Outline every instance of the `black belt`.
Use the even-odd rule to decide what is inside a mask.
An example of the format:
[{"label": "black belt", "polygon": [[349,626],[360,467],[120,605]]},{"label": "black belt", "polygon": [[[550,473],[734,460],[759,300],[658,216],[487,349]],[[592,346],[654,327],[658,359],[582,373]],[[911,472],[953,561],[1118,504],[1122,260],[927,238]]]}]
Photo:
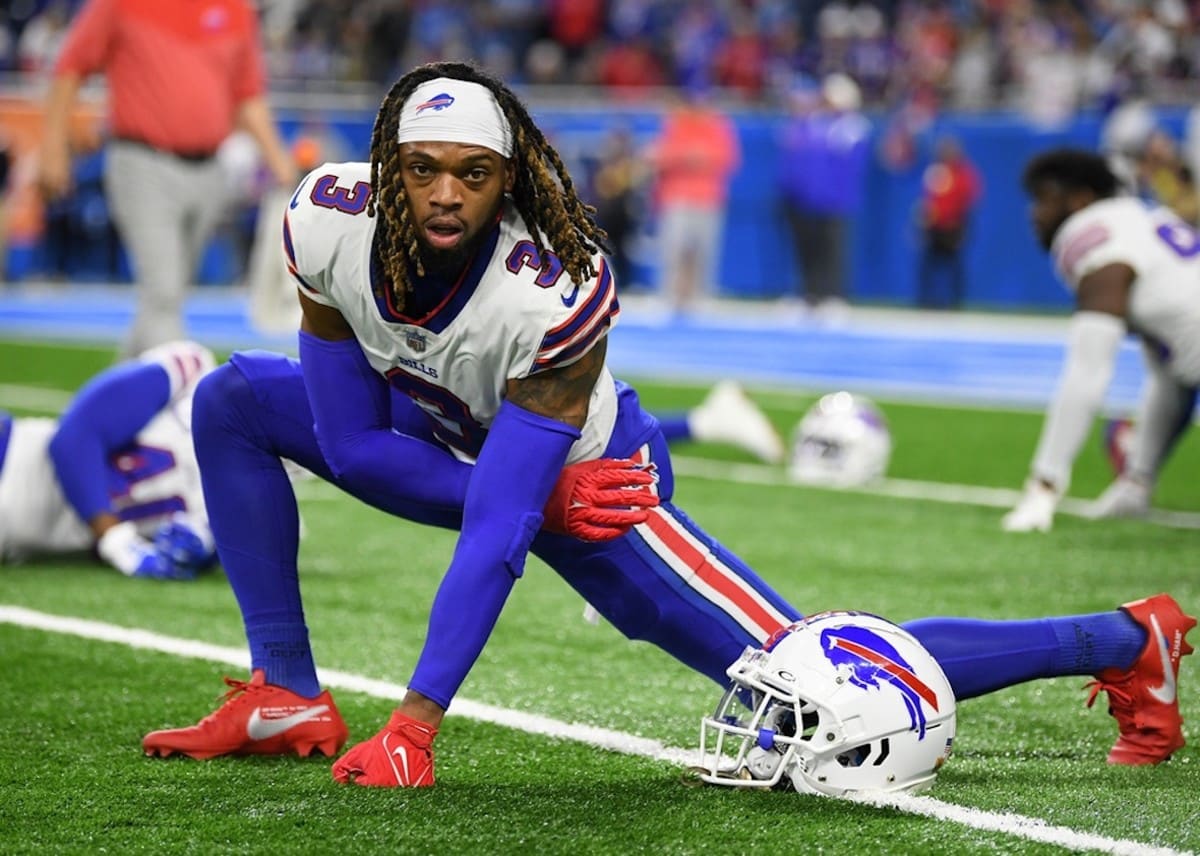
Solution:
[{"label": "black belt", "polygon": [[0,472],[3,471],[4,463],[12,432],[13,420],[13,416],[6,411],[0,410]]},{"label": "black belt", "polygon": [[138,139],[128,137],[116,136],[114,141],[136,146],[153,151],[171,156],[190,163],[202,163],[212,160],[216,154],[216,150],[200,151],[179,151],[162,148]]}]

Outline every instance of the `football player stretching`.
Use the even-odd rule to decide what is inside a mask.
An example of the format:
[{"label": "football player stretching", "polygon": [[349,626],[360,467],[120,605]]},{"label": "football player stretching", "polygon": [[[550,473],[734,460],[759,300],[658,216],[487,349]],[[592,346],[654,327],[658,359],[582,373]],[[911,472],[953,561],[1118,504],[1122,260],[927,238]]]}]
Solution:
[{"label": "football player stretching", "polygon": [[192,342],[174,342],[145,351],[138,359],[109,368],[92,379],[77,393],[60,419],[14,418],[0,411],[0,561],[15,561],[34,554],[62,554],[94,549],[101,559],[128,576],[162,579],[190,579],[215,561],[190,432],[192,398],[197,382],[215,366],[210,350]]},{"label": "football player stretching", "polygon": [[1118,179],[1101,156],[1082,150],[1062,149],[1040,154],[1027,165],[1023,183],[1032,200],[1030,216],[1039,241],[1052,257],[1059,276],[1074,293],[1076,308],[1070,321],[1066,357],[1056,393],[1050,403],[1023,496],[1018,505],[1002,519],[1006,531],[1049,531],[1059,499],[1068,488],[1073,463],[1101,408],[1123,338],[1130,331],[1141,338],[1148,376],[1138,410],[1132,447],[1120,474],[1095,503],[1094,514],[1099,517],[1145,514],[1160,468],[1192,418],[1200,375],[1200,234],[1168,209],[1118,193]]},{"label": "football player stretching", "polygon": [[[303,179],[288,209],[283,240],[303,308],[299,364],[260,353],[238,354],[199,385],[192,428],[206,497],[219,553],[242,612],[251,655],[250,681],[236,681],[225,704],[194,726],[149,733],[143,751],[156,756],[337,752],[348,729],[318,678],[305,620],[298,573],[295,499],[279,458],[292,460],[393,514],[461,531],[429,614],[426,636],[402,702],[380,731],[346,751],[332,766],[336,781],[371,786],[430,786],[435,782],[433,744],[446,711],[481,652],[532,551],[627,638],[647,641],[724,686],[730,664],[796,621],[801,614],[734,554],[676,507],[670,456],[657,420],[641,408],[635,390],[611,376],[605,362],[607,337],[618,318],[617,290],[598,230],[556,153],[511,89],[470,65],[443,63],[417,67],[391,87],[376,118],[369,163],[324,164]],[[904,626],[937,660],[958,700],[1038,677],[1095,673],[1121,726],[1110,760],[1130,765],[1161,762],[1183,744],[1177,702],[1151,693],[1168,675],[1173,687],[1185,631],[1195,623],[1169,596],[1161,595],[1098,614],[1016,621],[928,618]],[[579,505],[554,487],[564,467],[607,457],[628,459],[654,468],[656,503],[612,513],[607,531],[569,525]],[[627,507],[642,492],[625,490]]]}]

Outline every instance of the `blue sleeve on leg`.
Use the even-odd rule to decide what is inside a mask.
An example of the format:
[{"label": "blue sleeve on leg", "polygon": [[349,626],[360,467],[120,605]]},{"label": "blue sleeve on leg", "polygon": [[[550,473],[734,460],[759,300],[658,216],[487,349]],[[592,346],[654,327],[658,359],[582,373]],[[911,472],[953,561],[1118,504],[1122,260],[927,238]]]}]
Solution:
[{"label": "blue sleeve on leg", "polygon": [[466,498],[462,531],[452,560],[433,602],[426,641],[409,686],[446,709],[487,641],[516,578],[522,574],[527,551],[542,522],[542,509],[580,431],[571,426],[531,412],[506,401],[496,416],[472,474]]},{"label": "blue sleeve on leg", "polygon": [[688,441],[692,439],[691,429],[687,413],[683,412],[678,413],[673,412],[658,415],[661,430],[668,444],[683,441]]},{"label": "blue sleeve on leg", "polygon": [[68,502],[83,521],[87,522],[99,514],[113,511],[108,488],[108,456],[134,441],[138,432],[146,426],[170,400],[170,383],[166,370],[156,363],[131,363],[106,370],[89,381],[74,398],[61,418],[57,432],[50,442],[49,451],[59,483]]}]

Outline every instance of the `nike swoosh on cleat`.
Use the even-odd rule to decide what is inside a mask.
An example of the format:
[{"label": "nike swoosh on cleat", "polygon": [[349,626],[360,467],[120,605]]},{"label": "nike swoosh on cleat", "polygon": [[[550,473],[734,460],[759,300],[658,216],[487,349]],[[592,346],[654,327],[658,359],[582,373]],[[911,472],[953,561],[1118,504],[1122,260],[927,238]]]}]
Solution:
[{"label": "nike swoosh on cleat", "polygon": [[392,755],[399,758],[403,769],[403,777],[397,776],[401,783],[406,785],[410,784],[409,764],[406,746],[401,746],[396,748],[392,751]]},{"label": "nike swoosh on cleat", "polygon": [[1152,630],[1156,639],[1164,673],[1164,678],[1161,686],[1149,688],[1149,692],[1155,699],[1164,704],[1172,704],[1176,698],[1176,680],[1166,639],[1160,628],[1156,615],[1151,614],[1150,619]]},{"label": "nike swoosh on cleat", "polygon": [[264,740],[278,735],[295,726],[314,719],[329,710],[329,705],[317,705],[288,716],[276,719],[264,719],[261,714],[261,708],[256,708],[252,713],[247,723],[246,730],[247,736],[253,740]]},{"label": "nike swoosh on cleat", "polygon": [[[388,754],[387,757],[398,785],[403,786],[409,786],[409,768],[407,752],[407,748],[402,745],[390,750],[388,739],[390,735],[384,735],[382,741],[383,747]],[[399,758],[403,767],[403,775],[396,766],[394,758]]]}]

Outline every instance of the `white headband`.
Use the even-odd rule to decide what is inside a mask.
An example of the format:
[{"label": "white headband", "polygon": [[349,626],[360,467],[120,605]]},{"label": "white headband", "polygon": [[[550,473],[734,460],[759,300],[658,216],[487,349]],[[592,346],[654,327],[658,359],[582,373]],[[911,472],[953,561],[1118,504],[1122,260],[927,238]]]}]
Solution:
[{"label": "white headband", "polygon": [[450,142],[484,146],[508,158],[512,155],[512,131],[506,118],[488,87],[476,83],[448,78],[436,78],[419,85],[402,106],[398,129],[398,142]]}]

